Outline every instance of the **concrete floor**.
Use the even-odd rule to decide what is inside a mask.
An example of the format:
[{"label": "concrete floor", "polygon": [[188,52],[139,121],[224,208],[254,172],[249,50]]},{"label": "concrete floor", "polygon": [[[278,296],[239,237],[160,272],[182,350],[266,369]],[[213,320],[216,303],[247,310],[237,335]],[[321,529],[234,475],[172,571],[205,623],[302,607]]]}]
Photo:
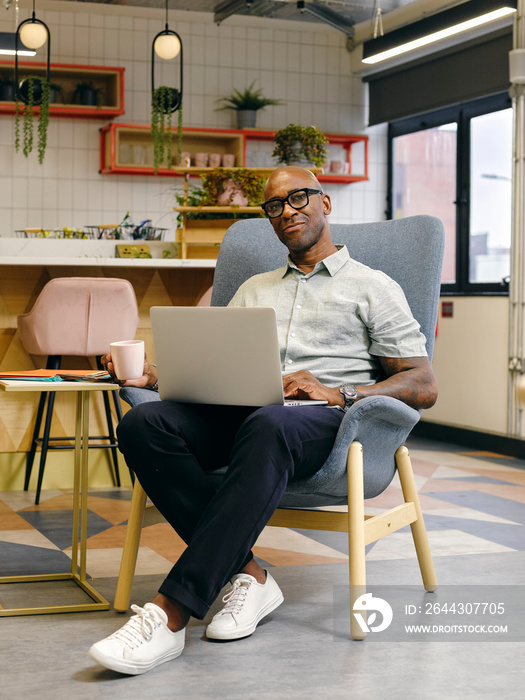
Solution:
[{"label": "concrete floor", "polygon": [[[230,700],[348,698],[359,700],[464,700],[512,700],[523,697],[525,682],[525,464],[519,460],[422,440],[411,440],[410,447],[439,584],[437,593],[424,593],[409,531],[396,533],[368,548],[367,563],[368,590],[390,602],[394,610],[392,625],[382,633],[370,632],[364,641],[351,641],[348,631],[346,540],[343,534],[266,528],[254,550],[282,588],[286,602],[260,624],[253,637],[229,643],[212,643],[204,637],[205,626],[221,604],[218,600],[205,621],[192,620],[188,628],[186,646],[182,656],[142,676],[125,676],[98,667],[86,656],[90,645],[119,628],[131,613],[97,612],[0,618],[1,700],[112,698],[134,700],[181,697],[191,699],[226,698]],[[46,492],[38,509],[32,505],[33,493],[0,493],[0,574],[67,570],[71,519],[70,494]],[[89,492],[88,571],[97,590],[112,602],[129,505],[129,491]],[[505,615],[482,618],[480,622],[508,624],[508,633],[496,635],[407,634],[402,623],[422,621],[404,614],[403,601],[424,607],[429,601],[504,602]],[[153,520],[144,530],[131,601],[141,605],[151,599],[180,550],[180,543],[166,524]],[[84,594],[71,583],[54,582],[46,584],[8,584],[0,586],[0,605],[47,604],[84,599]],[[400,496],[395,482],[381,496],[367,503],[372,507],[387,507]],[[470,617],[436,615],[429,619],[445,624],[479,622]]]},{"label": "concrete floor", "polygon": [[[252,637],[232,643],[214,643],[204,640],[205,622],[191,620],[183,656],[140,677],[124,676],[94,665],[86,655],[89,645],[117,629],[127,618],[112,611],[75,614],[5,618],[0,621],[2,654],[0,697],[15,700],[35,697],[46,699],[110,697],[130,700],[146,698],[228,698],[232,700],[272,699],[343,698],[404,700],[408,698],[434,700],[446,697],[456,699],[521,698],[525,679],[523,642],[485,642],[480,638],[471,641],[381,642],[369,635],[362,643],[334,635],[334,586],[345,586],[348,569],[340,563],[321,566],[281,567],[273,572],[285,595],[285,603],[261,624]],[[523,552],[511,553],[439,558],[437,570],[441,584],[480,584],[522,584],[525,559]],[[370,585],[388,578],[390,584],[419,581],[416,561],[370,562],[368,572]],[[163,576],[139,576],[134,581],[133,600],[146,603]],[[111,600],[115,589],[116,579],[98,580],[97,588]]]}]

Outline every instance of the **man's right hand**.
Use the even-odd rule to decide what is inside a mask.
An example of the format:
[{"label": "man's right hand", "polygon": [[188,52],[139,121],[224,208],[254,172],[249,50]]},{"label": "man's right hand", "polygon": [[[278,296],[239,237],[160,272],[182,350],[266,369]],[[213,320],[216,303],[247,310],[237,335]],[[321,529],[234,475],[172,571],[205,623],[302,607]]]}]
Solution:
[{"label": "man's right hand", "polygon": [[131,380],[119,380],[116,376],[111,354],[109,353],[101,357],[101,363],[105,370],[112,376],[113,380],[121,386],[130,386],[142,388],[150,388],[154,386],[157,381],[157,375],[156,368],[151,364],[149,362],[146,354],[144,358],[144,367],[143,374],[140,378]]}]

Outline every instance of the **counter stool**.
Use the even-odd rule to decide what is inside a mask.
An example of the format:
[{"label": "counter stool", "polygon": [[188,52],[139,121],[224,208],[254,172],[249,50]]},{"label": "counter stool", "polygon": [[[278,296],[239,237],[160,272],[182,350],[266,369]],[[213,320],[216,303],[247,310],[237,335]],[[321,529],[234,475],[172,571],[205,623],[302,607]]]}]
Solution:
[{"label": "counter stool", "polygon": [[[45,285],[30,312],[18,317],[18,329],[21,342],[26,352],[32,355],[48,355],[46,368],[59,370],[62,356],[95,356],[98,369],[102,369],[100,358],[109,351],[110,342],[134,338],[138,324],[138,307],[133,287],[128,280],[113,278],[93,278],[71,277],[53,279]],[[28,489],[37,446],[41,445],[41,453],[35,504],[39,502],[48,449],[73,449],[72,445],[54,445],[49,443],[71,441],[72,437],[50,438],[50,430],[56,392],[41,392],[30,450],[27,455],[24,490]],[[109,440],[109,444],[89,444],[90,448],[111,448],[115,473],[115,484],[120,487],[117,445],[111,415],[109,397],[103,392],[105,412],[109,433],[104,436],[90,436],[90,440]],[[118,421],[123,417],[117,392],[112,392]],[[43,435],[39,437],[46,400],[47,404]]]}]

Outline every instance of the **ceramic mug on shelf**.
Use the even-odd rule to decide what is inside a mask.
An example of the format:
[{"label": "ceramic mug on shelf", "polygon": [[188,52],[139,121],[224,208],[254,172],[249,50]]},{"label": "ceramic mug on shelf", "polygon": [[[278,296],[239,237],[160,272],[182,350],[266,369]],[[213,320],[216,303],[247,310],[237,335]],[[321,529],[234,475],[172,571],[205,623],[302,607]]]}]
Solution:
[{"label": "ceramic mug on shelf", "polygon": [[208,165],[209,157],[209,153],[196,153],[195,158],[195,166],[200,168],[209,166]]},{"label": "ceramic mug on shelf", "polygon": [[222,166],[226,168],[233,168],[235,165],[235,155],[233,154],[224,154],[222,157]]},{"label": "ceramic mug on shelf", "polygon": [[342,174],[344,171],[344,163],[340,160],[332,160],[330,163],[330,171],[333,173],[338,174]]},{"label": "ceramic mug on shelf", "polygon": [[212,167],[219,167],[221,164],[221,159],[222,157],[220,153],[210,153],[209,156],[209,166]]},{"label": "ceramic mug on shelf", "polygon": [[191,157],[189,152],[181,152],[180,157],[178,164],[183,167],[190,167],[191,165]]},{"label": "ceramic mug on shelf", "polygon": [[135,144],[132,148],[133,164],[141,166],[145,164],[145,151],[142,145]]},{"label": "ceramic mug on shelf", "polygon": [[154,150],[153,146],[146,146],[148,147],[144,147],[145,163],[148,166],[153,166],[154,162]]},{"label": "ceramic mug on shelf", "polygon": [[132,157],[131,146],[125,143],[121,143],[119,147],[118,156],[120,165],[130,165]]}]

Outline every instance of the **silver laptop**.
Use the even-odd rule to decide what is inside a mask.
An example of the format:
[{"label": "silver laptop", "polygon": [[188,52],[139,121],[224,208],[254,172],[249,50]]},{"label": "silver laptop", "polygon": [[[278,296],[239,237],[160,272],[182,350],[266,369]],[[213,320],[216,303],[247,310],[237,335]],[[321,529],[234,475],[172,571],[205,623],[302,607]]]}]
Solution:
[{"label": "silver laptop", "polygon": [[269,308],[188,307],[152,307],[150,312],[158,376],[160,398],[164,400],[176,400],[181,402],[246,406],[285,405],[307,405],[326,404],[326,401],[284,399],[275,309]]}]

